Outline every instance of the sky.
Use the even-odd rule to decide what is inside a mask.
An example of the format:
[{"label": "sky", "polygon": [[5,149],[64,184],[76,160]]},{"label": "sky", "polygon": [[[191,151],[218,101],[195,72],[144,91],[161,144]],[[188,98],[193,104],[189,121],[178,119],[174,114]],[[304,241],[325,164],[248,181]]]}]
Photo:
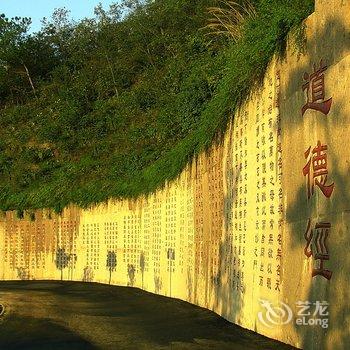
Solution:
[{"label": "sky", "polygon": [[60,8],[64,7],[71,11],[70,15],[75,21],[87,17],[93,17],[95,6],[101,3],[105,9],[108,9],[110,4],[118,2],[118,0],[44,0],[0,0],[0,14],[4,12],[7,17],[11,18],[16,16],[21,17],[28,17],[32,18],[32,24],[30,28],[30,32],[37,32],[41,27],[41,20],[43,17],[50,18],[55,8]]}]

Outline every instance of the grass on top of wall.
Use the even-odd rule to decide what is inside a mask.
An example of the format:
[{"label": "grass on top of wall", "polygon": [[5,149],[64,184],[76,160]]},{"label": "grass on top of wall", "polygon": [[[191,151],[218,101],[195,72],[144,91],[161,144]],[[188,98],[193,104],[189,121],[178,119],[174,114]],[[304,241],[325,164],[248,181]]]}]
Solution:
[{"label": "grass on top of wall", "polygon": [[[84,207],[113,198],[131,198],[154,192],[168,181],[176,178],[188,163],[201,152],[220,141],[231,116],[262,78],[270,61],[275,53],[283,53],[289,33],[301,33],[301,23],[313,10],[314,0],[259,0],[235,3],[210,0],[174,0],[136,1],[111,6],[109,11],[97,6],[94,18],[74,23],[64,9],[56,10],[51,20],[46,21],[39,33],[28,34],[29,19],[0,19],[0,210],[22,210],[50,207],[58,212],[71,203]],[[233,5],[236,13],[225,23],[212,8],[227,11]]]}]

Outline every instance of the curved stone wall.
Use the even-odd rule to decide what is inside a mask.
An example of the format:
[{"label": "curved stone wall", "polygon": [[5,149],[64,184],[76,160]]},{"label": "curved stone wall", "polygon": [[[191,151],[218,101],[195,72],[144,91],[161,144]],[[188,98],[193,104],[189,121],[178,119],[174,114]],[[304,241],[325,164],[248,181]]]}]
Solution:
[{"label": "curved stone wall", "polygon": [[236,115],[225,136],[224,142],[202,155],[185,170],[178,179],[153,195],[133,201],[114,201],[86,210],[68,207],[60,217],[44,210],[36,212],[34,217],[17,218],[9,211],[0,221],[0,279],[55,279],[92,281],[139,287],[151,292],[183,299],[214,311],[230,321],[265,335],[304,349],[344,349],[350,347],[350,308],[349,304],[350,266],[350,214],[350,149],[347,144],[350,133],[349,89],[350,85],[350,2],[346,0],[316,1],[316,11],[306,21],[306,52],[297,52],[291,45],[284,60],[274,60],[267,71],[263,86],[256,91]]}]

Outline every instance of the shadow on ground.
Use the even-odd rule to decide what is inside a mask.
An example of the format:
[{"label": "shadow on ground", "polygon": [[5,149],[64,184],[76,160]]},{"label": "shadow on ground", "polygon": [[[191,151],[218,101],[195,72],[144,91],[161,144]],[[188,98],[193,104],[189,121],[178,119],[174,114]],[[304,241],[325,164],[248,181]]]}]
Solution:
[{"label": "shadow on ground", "polygon": [[279,349],[293,349],[288,346],[261,336],[229,323],[212,312],[179,300],[155,295],[135,288],[111,286],[91,283],[72,282],[28,281],[0,282],[0,301],[6,305],[5,315],[1,318],[0,349],[147,349]]}]

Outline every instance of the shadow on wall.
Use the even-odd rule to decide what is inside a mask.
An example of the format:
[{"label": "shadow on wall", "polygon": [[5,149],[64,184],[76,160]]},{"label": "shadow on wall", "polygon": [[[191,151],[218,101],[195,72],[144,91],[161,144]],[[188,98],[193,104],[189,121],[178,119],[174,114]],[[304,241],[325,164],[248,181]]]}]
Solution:
[{"label": "shadow on wall", "polygon": [[135,274],[136,270],[134,265],[132,264],[128,264],[127,270],[128,280],[127,285],[133,287],[135,283]]},{"label": "shadow on wall", "polygon": [[[303,77],[305,72],[309,72],[312,68],[314,63],[319,64],[320,58],[329,66],[337,63],[349,53],[350,41],[349,29],[337,19],[326,19],[325,22],[320,25],[318,30],[314,32],[312,37],[306,39],[305,47],[300,50],[306,53],[307,62],[303,64],[299,63],[297,67],[290,73],[290,77],[284,91],[281,93],[286,99],[295,98],[295,93],[300,92],[300,97],[303,96],[302,89],[302,85],[304,82]],[[282,116],[290,114],[290,109],[285,112]],[[283,102],[280,107],[287,106]],[[315,12],[314,15],[318,15]],[[302,104],[300,108],[301,111]]]},{"label": "shadow on wall", "polygon": [[187,271],[187,284],[186,282],[187,288],[187,301],[191,302],[192,304],[193,300],[193,277],[192,270],[190,266],[188,266]]},{"label": "shadow on wall", "polygon": [[82,281],[85,282],[92,282],[94,278],[94,272],[93,270],[90,266],[86,266],[83,270],[83,274]]},{"label": "shadow on wall", "polygon": [[111,280],[112,272],[116,270],[117,264],[117,260],[116,253],[113,251],[108,251],[107,256],[106,266],[109,272],[109,284],[111,284]]},{"label": "shadow on wall", "polygon": [[64,248],[58,248],[56,252],[56,257],[55,262],[57,269],[59,269],[61,272],[61,282],[63,279],[63,270],[68,266],[71,256],[66,253]]},{"label": "shadow on wall", "polygon": [[30,275],[28,269],[22,268],[24,267],[21,267],[17,268],[17,277],[21,280],[28,280],[30,279]]},{"label": "shadow on wall", "polygon": [[140,265],[140,269],[142,276],[142,289],[144,289],[144,280],[145,264],[145,255],[143,251],[140,254],[140,262],[139,260]]},{"label": "shadow on wall", "polygon": [[237,171],[234,171],[233,146],[232,124],[227,132],[230,134],[227,149],[228,151],[226,165],[224,172],[225,188],[226,193],[223,204],[223,218],[224,232],[219,247],[219,260],[218,273],[211,278],[210,288],[214,291],[214,303],[213,310],[227,319],[231,321],[240,323],[239,318],[241,316],[242,302],[242,295],[245,291],[245,287],[243,282],[244,276],[241,267],[242,257],[237,254],[238,248],[234,239],[234,230],[233,213],[234,203],[237,197],[239,180],[242,173],[243,163],[237,167]]},{"label": "shadow on wall", "polygon": [[158,275],[154,275],[154,280],[155,292],[156,294],[160,294],[162,289],[162,285],[163,285],[161,277]]},{"label": "shadow on wall", "polygon": [[[291,235],[288,250],[306,263],[294,264],[292,268],[295,275],[302,276],[305,272],[305,264],[313,264],[314,268],[320,265],[320,260],[315,260],[313,255],[308,260],[304,253],[304,249],[307,243],[304,238],[308,217],[315,222],[325,221],[331,224],[328,241],[329,260],[324,260],[325,268],[331,270],[333,274],[330,280],[320,275],[312,276],[310,271],[311,284],[306,297],[309,302],[324,301],[329,302],[329,325],[327,329],[320,326],[294,326],[302,341],[302,349],[345,349],[350,348],[350,308],[349,304],[350,296],[349,288],[350,282],[350,242],[348,238],[350,233],[350,221],[349,206],[350,202],[349,181],[350,168],[348,160],[342,159],[340,148],[343,142],[347,142],[349,122],[348,116],[344,114],[345,108],[345,100],[340,101],[334,97],[330,113],[326,116],[321,113],[316,117],[309,114],[301,115],[301,111],[297,109],[298,115],[290,115],[290,105],[302,106],[305,102],[302,92],[303,73],[311,71],[314,62],[317,66],[321,58],[329,66],[336,64],[350,52],[350,39],[349,30],[339,21],[335,19],[329,19],[313,33],[312,37],[308,39],[307,44],[308,59],[305,63],[300,65],[292,72],[285,90],[281,93],[288,99],[281,106],[281,115],[286,117],[284,121],[284,130],[291,132],[295,135],[295,130],[304,124],[307,117],[314,120],[320,133],[318,137],[322,143],[330,142],[334,144],[336,135],[344,135],[344,140],[337,143],[337,148],[328,147],[327,152],[328,160],[332,165],[327,181],[335,184],[334,192],[330,198],[325,197],[315,185],[315,194],[307,201],[306,193],[307,189],[306,184],[297,189],[294,203],[287,208],[286,216],[287,226]],[[301,295],[304,286],[300,284],[303,278],[299,278],[299,285],[293,287],[296,295]],[[291,153],[284,153],[284,164],[288,164],[295,155]],[[331,96],[335,97],[336,91],[326,91]],[[285,299],[289,297],[291,290],[287,290],[285,294]],[[298,176],[303,176],[301,168]],[[316,246],[310,246],[315,252]],[[315,129],[306,131],[314,133]],[[340,165],[346,163],[346,167]]]}]

